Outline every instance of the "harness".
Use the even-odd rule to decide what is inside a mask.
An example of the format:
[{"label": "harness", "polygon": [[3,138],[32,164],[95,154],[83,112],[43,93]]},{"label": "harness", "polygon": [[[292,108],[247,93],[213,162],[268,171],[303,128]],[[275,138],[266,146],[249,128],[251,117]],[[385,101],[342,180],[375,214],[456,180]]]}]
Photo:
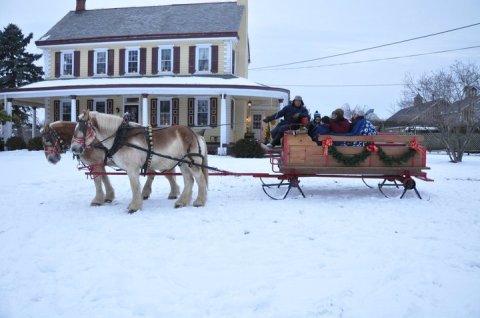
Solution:
[{"label": "harness", "polygon": [[[153,155],[174,161],[176,161],[176,164],[170,168],[163,171],[164,172],[172,169],[185,163],[190,166],[194,165],[204,168],[211,168],[203,164],[204,160],[200,143],[194,131],[190,128],[189,129],[193,138],[187,149],[187,153],[181,158],[177,158],[153,151],[153,130],[151,126],[143,127],[133,127],[129,125],[129,121],[125,118],[115,133],[115,134],[95,144],[90,145],[90,147],[98,147],[100,144],[105,150],[104,164],[106,164],[109,158],[113,161],[113,157],[124,145],[147,153],[146,159],[142,167],[142,174],[146,174],[148,170],[150,170]],[[144,134],[145,140],[147,147],[146,149],[137,145],[131,143],[126,140],[130,137],[133,137],[139,134]],[[89,123],[88,120],[79,120],[79,128],[86,137],[87,134],[88,127]],[[102,142],[114,137],[113,146],[109,149],[103,146]],[[190,152],[193,140],[197,140],[198,153],[194,153]],[[194,157],[200,157],[202,160],[202,164],[198,164],[194,162]],[[133,129],[139,129],[143,128],[140,132],[133,134],[128,133]],[[77,138],[77,142],[85,144],[85,141]],[[156,130],[166,129],[164,128],[158,128]]]},{"label": "harness", "polygon": [[48,126],[49,130],[45,133],[49,135],[49,137],[55,140],[53,147],[46,147],[46,150],[44,150],[45,153],[49,153],[60,154],[65,153],[69,149],[69,145],[63,140],[56,130],[49,125]]}]

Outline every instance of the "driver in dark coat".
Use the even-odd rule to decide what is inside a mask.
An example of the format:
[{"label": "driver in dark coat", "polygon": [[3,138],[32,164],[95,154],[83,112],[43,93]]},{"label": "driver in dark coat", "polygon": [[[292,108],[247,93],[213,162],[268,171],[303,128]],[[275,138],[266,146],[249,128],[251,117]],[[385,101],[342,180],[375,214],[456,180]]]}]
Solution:
[{"label": "driver in dark coat", "polygon": [[268,147],[273,147],[279,145],[283,136],[285,131],[291,129],[299,129],[299,121],[304,117],[309,118],[309,114],[308,110],[305,106],[301,96],[295,96],[293,102],[286,106],[281,109],[280,111],[269,116],[262,120],[266,123],[284,117],[280,122],[271,132],[272,139],[271,143],[267,144]]}]

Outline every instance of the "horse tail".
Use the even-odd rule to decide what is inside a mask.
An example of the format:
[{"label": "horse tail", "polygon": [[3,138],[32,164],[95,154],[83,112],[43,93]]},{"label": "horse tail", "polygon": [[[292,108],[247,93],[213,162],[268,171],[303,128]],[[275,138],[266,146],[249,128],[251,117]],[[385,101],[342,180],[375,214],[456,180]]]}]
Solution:
[{"label": "horse tail", "polygon": [[201,139],[203,148],[202,151],[203,158],[202,167],[202,172],[204,176],[206,182],[207,188],[208,186],[208,179],[209,175],[208,162],[208,151],[206,142],[203,136],[198,137]]}]

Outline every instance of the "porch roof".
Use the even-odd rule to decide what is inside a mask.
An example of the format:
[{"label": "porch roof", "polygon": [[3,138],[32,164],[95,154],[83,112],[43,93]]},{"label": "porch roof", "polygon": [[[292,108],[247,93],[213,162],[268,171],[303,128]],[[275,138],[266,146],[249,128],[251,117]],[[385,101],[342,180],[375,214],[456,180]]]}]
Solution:
[{"label": "porch roof", "polygon": [[0,98],[11,98],[15,99],[28,98],[37,98],[59,96],[131,95],[136,94],[169,95],[220,95],[224,94],[237,96],[273,98],[282,99],[288,101],[290,92],[286,89],[268,86],[239,77],[231,76],[162,76],[160,77],[133,77],[111,78],[94,78],[62,79],[42,81],[34,83],[18,88],[0,91]]}]

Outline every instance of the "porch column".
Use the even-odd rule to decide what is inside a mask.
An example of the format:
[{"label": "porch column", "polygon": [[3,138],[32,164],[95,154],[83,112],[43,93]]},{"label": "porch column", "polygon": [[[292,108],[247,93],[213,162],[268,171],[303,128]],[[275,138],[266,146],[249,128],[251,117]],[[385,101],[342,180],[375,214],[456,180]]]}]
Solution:
[{"label": "porch column", "polygon": [[217,150],[217,154],[220,155],[227,155],[227,147],[226,149],[227,141],[227,120],[226,116],[227,112],[226,107],[226,94],[222,94],[221,100],[220,115],[220,146]]},{"label": "porch column", "polygon": [[[6,142],[12,135],[12,123],[13,122],[9,121],[4,125],[4,144],[6,144]],[[7,98],[6,101],[6,111],[7,115],[12,116],[12,108],[13,98]],[[6,146],[5,145],[5,150],[7,150]]]},{"label": "porch column", "polygon": [[72,95],[71,97],[70,95],[71,103],[71,117],[70,121],[72,122],[76,122],[77,121],[76,104],[77,106],[76,96]]},{"label": "porch column", "polygon": [[32,138],[35,138],[36,136],[36,128],[37,122],[36,113],[37,115],[36,109],[37,109],[36,107],[32,107],[33,109],[32,127]]},{"label": "porch column", "polygon": [[149,125],[148,116],[148,94],[142,94],[142,123],[140,123],[144,126],[148,126]]}]

